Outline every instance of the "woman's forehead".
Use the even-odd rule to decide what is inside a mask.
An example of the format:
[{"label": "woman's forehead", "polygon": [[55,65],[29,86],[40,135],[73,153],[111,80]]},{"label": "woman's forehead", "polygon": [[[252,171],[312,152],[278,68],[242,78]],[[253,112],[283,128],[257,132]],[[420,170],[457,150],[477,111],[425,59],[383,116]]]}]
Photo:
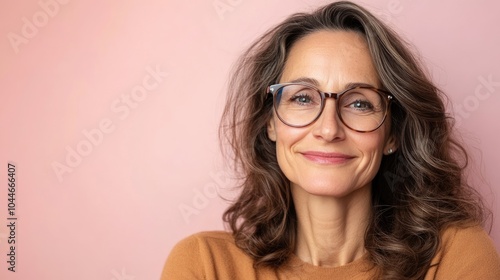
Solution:
[{"label": "woman's forehead", "polygon": [[318,81],[320,87],[327,87],[331,91],[333,87],[337,90],[347,83],[358,82],[366,83],[375,86],[379,86],[379,80],[365,39],[359,34],[355,32],[345,31],[326,31],[318,31],[305,36],[297,41],[290,49],[283,71],[280,82],[287,82],[302,77],[307,77]]}]

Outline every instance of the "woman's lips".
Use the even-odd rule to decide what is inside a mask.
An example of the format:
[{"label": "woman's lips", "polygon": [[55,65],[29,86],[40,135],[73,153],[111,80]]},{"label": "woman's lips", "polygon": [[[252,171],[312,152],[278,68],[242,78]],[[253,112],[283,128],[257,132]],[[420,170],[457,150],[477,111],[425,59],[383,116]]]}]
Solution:
[{"label": "woman's lips", "polygon": [[306,152],[302,152],[301,154],[307,159],[316,163],[323,164],[339,164],[344,163],[355,157],[349,155],[338,153],[331,153],[315,151],[308,151]]}]

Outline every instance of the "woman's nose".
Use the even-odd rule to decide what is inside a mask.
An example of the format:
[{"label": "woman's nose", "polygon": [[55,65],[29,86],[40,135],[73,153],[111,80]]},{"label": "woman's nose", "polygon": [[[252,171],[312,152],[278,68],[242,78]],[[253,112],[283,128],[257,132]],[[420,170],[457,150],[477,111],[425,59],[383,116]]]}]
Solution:
[{"label": "woman's nose", "polygon": [[322,112],[320,116],[313,125],[314,125],[313,133],[315,137],[324,139],[326,141],[330,142],[336,140],[343,139],[345,135],[344,134],[344,127],[337,113],[336,100],[329,98],[325,101],[325,105]]}]

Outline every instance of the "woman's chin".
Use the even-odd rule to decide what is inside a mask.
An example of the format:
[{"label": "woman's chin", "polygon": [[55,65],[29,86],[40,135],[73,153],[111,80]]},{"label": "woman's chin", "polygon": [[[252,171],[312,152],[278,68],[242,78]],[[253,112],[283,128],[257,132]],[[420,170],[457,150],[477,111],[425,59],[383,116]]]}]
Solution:
[{"label": "woman's chin", "polygon": [[294,185],[295,190],[294,193],[302,193],[311,195],[315,196],[319,196],[335,198],[341,198],[346,197],[354,193],[358,193],[364,187],[351,187],[351,186],[331,184],[331,180],[329,184],[322,184],[318,183],[314,184],[301,184],[305,186]]}]

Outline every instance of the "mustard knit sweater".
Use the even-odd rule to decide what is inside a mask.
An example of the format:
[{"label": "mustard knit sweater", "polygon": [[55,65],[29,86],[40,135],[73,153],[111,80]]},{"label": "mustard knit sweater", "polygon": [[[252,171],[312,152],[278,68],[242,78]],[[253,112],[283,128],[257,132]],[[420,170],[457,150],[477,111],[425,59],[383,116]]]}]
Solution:
[{"label": "mustard knit sweater", "polygon": [[[344,279],[355,280],[379,278],[380,269],[374,266],[370,261],[367,254],[361,258],[343,266],[335,267],[327,267],[315,266],[304,262],[294,255],[282,266],[278,270],[265,267],[254,268],[252,259],[236,246],[230,233],[218,231],[198,233],[187,238],[178,243],[171,252],[162,273],[161,280],[189,280],[204,279],[208,280],[273,279]],[[431,262],[431,266],[427,272],[425,279],[465,280],[469,279],[480,280],[500,280],[500,258],[488,234],[480,227],[459,228],[453,227],[444,231],[440,248]]]}]

